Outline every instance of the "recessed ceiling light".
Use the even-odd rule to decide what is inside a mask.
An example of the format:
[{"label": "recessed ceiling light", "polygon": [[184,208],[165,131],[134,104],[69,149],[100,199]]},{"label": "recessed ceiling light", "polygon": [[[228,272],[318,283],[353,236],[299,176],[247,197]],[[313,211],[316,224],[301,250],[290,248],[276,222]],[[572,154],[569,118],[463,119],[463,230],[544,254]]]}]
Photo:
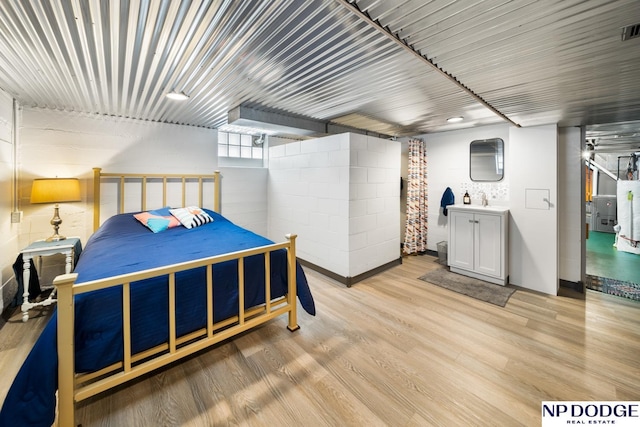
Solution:
[{"label": "recessed ceiling light", "polygon": [[166,97],[170,99],[175,100],[181,101],[186,100],[190,97],[183,92],[177,92],[173,91],[166,94]]},{"label": "recessed ceiling light", "polygon": [[463,121],[464,118],[462,116],[458,116],[456,117],[452,117],[447,119],[447,122],[450,123],[457,123]]}]

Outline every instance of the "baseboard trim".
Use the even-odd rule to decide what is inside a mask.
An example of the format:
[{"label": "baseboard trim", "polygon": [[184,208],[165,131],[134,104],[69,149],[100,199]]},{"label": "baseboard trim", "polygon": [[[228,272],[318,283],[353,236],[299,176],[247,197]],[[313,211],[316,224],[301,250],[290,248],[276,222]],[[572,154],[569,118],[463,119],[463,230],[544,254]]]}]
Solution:
[{"label": "baseboard trim", "polygon": [[580,281],[576,282],[564,280],[565,279],[560,279],[559,282],[560,286],[564,288],[567,288],[580,293],[584,293],[584,284]]},{"label": "baseboard trim", "polygon": [[375,275],[395,266],[402,264],[402,257],[399,258],[356,276],[348,277],[342,276],[324,268],[299,258],[298,259],[301,265],[302,265],[320,273],[349,287],[358,282]]}]

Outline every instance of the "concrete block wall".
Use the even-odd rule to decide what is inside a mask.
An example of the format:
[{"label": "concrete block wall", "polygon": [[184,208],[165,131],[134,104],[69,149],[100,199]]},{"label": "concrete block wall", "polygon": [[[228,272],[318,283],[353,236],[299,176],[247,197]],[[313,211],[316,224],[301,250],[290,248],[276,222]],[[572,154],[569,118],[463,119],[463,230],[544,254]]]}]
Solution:
[{"label": "concrete block wall", "polygon": [[[68,236],[80,236],[84,243],[92,232],[93,202],[92,185],[93,167],[100,167],[107,172],[130,172],[169,173],[173,172],[210,173],[217,169],[217,131],[207,129],[88,114],[38,109],[25,108],[22,115],[19,144],[20,150],[20,203],[24,208],[24,220],[21,225],[20,246],[27,246],[31,241],[47,237],[51,232],[49,221],[52,215],[52,207],[48,205],[31,205],[29,201],[32,179],[43,177],[78,177],[81,181],[82,202],[60,204],[60,214],[63,220],[60,232]],[[137,209],[125,204],[125,208]]]},{"label": "concrete block wall", "polygon": [[349,136],[345,134],[309,140],[298,141],[269,148],[269,177],[268,184],[269,216],[268,237],[276,241],[282,241],[285,234],[293,233],[298,235],[297,246],[297,255],[302,259],[345,277],[349,275],[349,249],[348,226],[349,198]]},{"label": "concrete block wall", "polygon": [[[91,234],[92,214],[92,167],[100,167],[107,172],[133,172],[140,171],[152,173],[213,173],[217,168],[223,173],[222,192],[223,213],[237,224],[259,233],[266,233],[267,223],[266,179],[267,173],[265,168],[218,167],[216,130],[93,115],[36,109],[25,109],[22,126],[20,163],[23,170],[21,182],[21,204],[25,210],[25,220],[22,225],[23,244],[50,234],[51,206],[29,204],[31,180],[36,177],[59,176],[80,177],[83,202],[65,204],[60,208],[66,235],[79,235],[85,240]],[[140,207],[133,202],[125,201],[125,210],[136,210]],[[114,213],[118,210],[113,206],[104,206],[101,211]],[[204,186],[205,206],[211,192]],[[136,194],[134,189],[130,196],[136,200]],[[103,192],[109,192],[109,186],[103,188]],[[194,194],[193,203],[198,200]]]},{"label": "concrete block wall", "polygon": [[[263,235],[267,229],[266,168],[218,167],[216,130],[80,113],[31,108],[20,109],[17,146],[19,178],[17,195],[19,208],[24,214],[21,223],[11,224],[11,196],[12,159],[11,130],[12,98],[0,91],[0,246],[1,290],[12,297],[15,292],[15,281],[11,267],[20,249],[35,240],[45,238],[53,232],[50,223],[53,212],[53,205],[33,205],[29,202],[32,179],[42,177],[76,177],[80,179],[82,201],[60,204],[60,214],[63,220],[60,233],[69,236],[80,236],[84,244],[92,232],[92,167],[100,167],[107,172],[144,172],[155,173],[172,172],[211,173],[217,169],[223,173],[222,204],[223,214],[237,224]],[[43,261],[44,272],[53,272],[43,275],[41,282],[48,283],[60,270],[54,257],[45,257]],[[118,212],[114,206],[103,206],[102,211]],[[124,207],[135,210],[139,208],[127,200]],[[207,197],[205,188],[205,207]],[[133,192],[131,198],[137,198]]]},{"label": "concrete block wall", "polygon": [[19,250],[18,240],[19,224],[11,222],[11,213],[13,209],[14,201],[12,196],[13,192],[14,162],[14,148],[12,138],[13,130],[13,98],[0,89],[0,301],[3,309],[10,303],[17,289],[17,284],[14,278],[12,267]]},{"label": "concrete block wall", "polygon": [[219,167],[222,177],[222,189],[221,200],[222,214],[236,224],[263,236],[267,236],[267,205],[267,186],[268,172],[266,168],[237,167]]},{"label": "concrete block wall", "polygon": [[354,277],[399,258],[400,235],[398,226],[400,219],[399,199],[400,191],[400,143],[357,134],[347,133],[271,147],[270,154],[268,194],[269,206],[269,237],[277,241],[286,233],[292,232],[298,235],[298,256],[302,259],[346,278]]},{"label": "concrete block wall", "polygon": [[350,155],[350,171],[349,222],[350,276],[353,277],[400,258],[400,182],[401,146],[398,142],[357,134],[351,134]]}]

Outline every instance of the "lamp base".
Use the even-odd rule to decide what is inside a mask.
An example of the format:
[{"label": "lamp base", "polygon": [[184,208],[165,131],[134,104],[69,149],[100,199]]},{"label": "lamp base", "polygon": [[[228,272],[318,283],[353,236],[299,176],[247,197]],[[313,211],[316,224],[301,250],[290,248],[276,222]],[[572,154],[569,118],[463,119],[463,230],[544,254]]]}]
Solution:
[{"label": "lamp base", "polygon": [[61,218],[59,216],[59,205],[56,203],[54,207],[54,215],[50,222],[53,226],[54,230],[54,234],[45,240],[48,242],[52,242],[64,240],[67,238],[59,234],[59,227],[62,222]]}]

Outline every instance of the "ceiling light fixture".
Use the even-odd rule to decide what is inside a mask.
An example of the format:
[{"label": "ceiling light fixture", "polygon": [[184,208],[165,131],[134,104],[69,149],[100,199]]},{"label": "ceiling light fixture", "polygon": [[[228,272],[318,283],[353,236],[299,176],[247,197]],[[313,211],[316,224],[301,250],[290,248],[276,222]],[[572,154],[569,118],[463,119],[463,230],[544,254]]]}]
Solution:
[{"label": "ceiling light fixture", "polygon": [[452,117],[447,119],[447,122],[450,123],[457,123],[462,121],[465,119],[461,116],[455,116],[457,117]]},{"label": "ceiling light fixture", "polygon": [[173,91],[166,94],[166,97],[173,100],[182,101],[186,100],[190,97],[183,92],[177,92]]},{"label": "ceiling light fixture", "polygon": [[582,153],[582,157],[586,160],[588,161],[590,160],[594,160],[595,154],[595,144],[594,144],[595,140],[593,140],[594,142],[587,142],[585,148]]}]

